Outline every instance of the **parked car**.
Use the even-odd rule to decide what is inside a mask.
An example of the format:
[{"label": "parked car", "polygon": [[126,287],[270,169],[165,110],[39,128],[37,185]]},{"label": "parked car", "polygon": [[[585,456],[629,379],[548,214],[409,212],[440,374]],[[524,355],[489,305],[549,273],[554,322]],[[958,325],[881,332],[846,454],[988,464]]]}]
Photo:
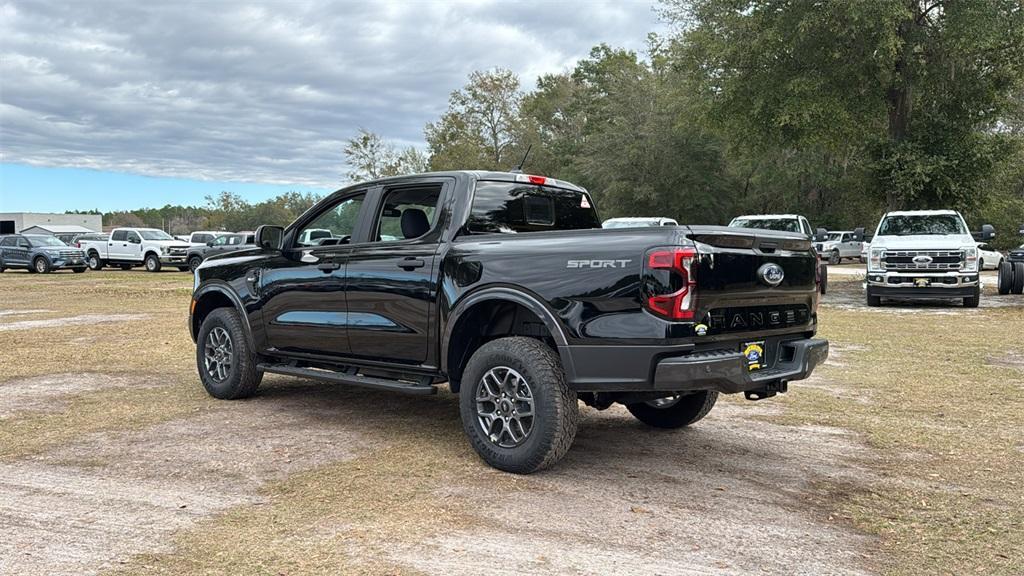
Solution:
[{"label": "parked car", "polygon": [[82,233],[76,235],[69,244],[77,248],[81,248],[81,242],[90,240],[103,241],[107,241],[109,238],[109,234],[103,233]]},{"label": "parked car", "polygon": [[[870,247],[867,269],[865,294],[867,306],[880,306],[883,299],[962,299],[964,307],[977,307],[980,301],[981,291],[977,242],[959,213],[951,210],[889,211],[880,221]],[[995,233],[991,225],[985,225],[978,235],[983,242],[991,239]]]},{"label": "parked car", "polygon": [[[827,237],[827,232],[822,227],[813,232],[808,219],[800,215],[790,214],[768,214],[764,215],[747,215],[735,217],[727,226],[738,228],[748,228],[758,230],[773,230],[801,234],[815,242],[824,242]],[[826,294],[828,283],[828,269],[824,263],[819,263],[817,271],[819,280],[818,287],[821,294]],[[817,256],[821,258],[821,252],[816,250]]]},{"label": "parked car", "polygon": [[[568,182],[540,176],[502,172],[456,171],[389,178],[346,187],[323,199],[288,227],[262,226],[256,231],[257,250],[213,257],[197,269],[189,317],[200,381],[210,395],[226,400],[252,396],[266,372],[417,394],[430,394],[443,381],[458,395],[463,428],[480,457],[495,468],[525,474],[555,464],[571,446],[579,419],[578,399],[599,410],[621,402],[638,420],[657,428],[681,428],[705,417],[721,393],[744,393],[749,400],[764,399],[786,391],[789,382],[806,378],[828,355],[828,341],[813,337],[817,328],[816,253],[805,234],[753,229],[740,230],[714,226],[668,226],[603,230],[588,191]],[[327,230],[344,244],[310,245],[308,230]]]},{"label": "parked car", "polygon": [[224,234],[209,242],[205,246],[191,248],[188,252],[187,259],[189,269],[193,271],[207,258],[219,254],[241,250],[254,248],[255,244],[255,232],[248,233]]},{"label": "parked car", "polygon": [[837,265],[841,263],[843,259],[859,259],[862,251],[863,242],[855,240],[853,231],[828,231],[825,241],[817,242],[815,245],[818,254],[830,264]]},{"label": "parked car", "polygon": [[605,220],[602,224],[602,228],[628,228],[658,226],[675,226],[679,224],[675,219],[663,217],[623,217],[621,218],[613,218]]},{"label": "parked car", "polygon": [[320,244],[324,239],[330,239],[335,237],[333,233],[330,229],[307,229],[309,230],[302,230],[301,237],[297,240],[304,245],[311,246]]},{"label": "parked car", "polygon": [[195,231],[183,238],[177,237],[194,246],[204,246],[218,237],[229,233],[222,231]]},{"label": "parked car", "polygon": [[991,247],[988,243],[978,242],[977,245],[978,248],[979,270],[993,270],[998,269],[999,265],[1003,262],[1004,258],[1003,254]]},{"label": "parked car", "polygon": [[183,271],[188,270],[186,257],[189,246],[159,229],[145,228],[118,228],[113,230],[107,240],[80,240],[79,243],[85,252],[89,267],[97,271],[105,266],[119,266],[123,269],[129,269],[140,264],[144,265],[147,271],[158,272],[165,265],[174,266]]},{"label": "parked car", "polygon": [[1024,293],[1024,243],[1023,245],[1009,251],[1004,261],[1000,263],[997,276],[997,290],[1000,295],[1010,294],[1020,294]]},{"label": "parked car", "polygon": [[806,217],[793,214],[768,214],[764,215],[745,215],[734,218],[727,226],[765,230],[773,230],[803,234],[809,238],[815,235]]},{"label": "parked car", "polygon": [[0,237],[0,272],[7,268],[23,268],[36,273],[47,273],[67,267],[77,273],[85,272],[86,268],[85,254],[80,250],[69,246],[55,237],[50,235],[13,234]]}]

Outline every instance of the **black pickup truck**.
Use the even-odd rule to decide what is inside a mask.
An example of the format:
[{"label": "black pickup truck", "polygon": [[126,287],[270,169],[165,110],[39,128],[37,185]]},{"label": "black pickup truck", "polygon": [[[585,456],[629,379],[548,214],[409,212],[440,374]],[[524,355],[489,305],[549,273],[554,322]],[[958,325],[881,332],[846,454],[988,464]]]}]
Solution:
[{"label": "black pickup truck", "polygon": [[[285,228],[261,226],[253,249],[210,257],[197,271],[189,318],[199,373],[206,390],[216,398],[233,399],[253,395],[265,372],[420,394],[432,393],[444,382],[459,396],[462,424],[474,448],[487,463],[503,470],[526,474],[556,463],[572,445],[579,417],[578,400],[599,410],[621,402],[636,418],[654,427],[679,428],[705,417],[720,393],[742,393],[754,400],[785,392],[788,382],[805,378],[828,354],[828,341],[816,338],[818,259],[807,236],[776,231],[703,226],[604,229],[587,190],[561,180],[518,173],[459,171],[383,179],[338,190]],[[305,244],[306,230],[331,231]]]}]

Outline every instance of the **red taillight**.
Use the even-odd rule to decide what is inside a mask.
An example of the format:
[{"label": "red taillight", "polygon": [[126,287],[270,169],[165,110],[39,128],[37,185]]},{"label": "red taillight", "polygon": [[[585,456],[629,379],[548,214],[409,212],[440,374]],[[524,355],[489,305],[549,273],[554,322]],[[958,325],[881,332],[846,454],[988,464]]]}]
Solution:
[{"label": "red taillight", "polygon": [[686,247],[654,248],[647,253],[646,266],[647,271],[666,270],[677,277],[675,282],[670,282],[667,286],[678,286],[678,288],[668,293],[655,293],[655,288],[665,286],[665,284],[656,282],[645,282],[645,301],[647,309],[657,315],[670,320],[691,320],[695,317],[697,299],[696,272],[697,253],[694,248]]},{"label": "red taillight", "polygon": [[531,184],[540,185],[544,185],[546,182],[546,177],[533,175],[528,175],[528,179]]}]

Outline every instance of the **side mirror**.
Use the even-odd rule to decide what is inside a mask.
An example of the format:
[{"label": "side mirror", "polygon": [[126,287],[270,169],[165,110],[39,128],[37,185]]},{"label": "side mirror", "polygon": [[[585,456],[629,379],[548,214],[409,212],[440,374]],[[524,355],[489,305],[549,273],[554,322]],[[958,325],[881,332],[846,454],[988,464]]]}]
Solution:
[{"label": "side mirror", "polygon": [[817,228],[815,233],[812,238],[816,242],[821,242],[827,240],[827,230],[823,228]]},{"label": "side mirror", "polygon": [[130,243],[137,244],[141,244],[141,239],[137,237],[130,237],[129,240]]},{"label": "side mirror", "polygon": [[864,240],[865,229],[863,227],[859,227],[854,229],[853,234],[853,241],[858,242],[863,242]]},{"label": "side mirror", "polygon": [[211,247],[214,245],[214,241],[212,240],[211,240],[206,243],[206,246]]},{"label": "side mirror", "polygon": [[262,225],[257,228],[255,236],[256,245],[265,250],[282,250],[283,236],[284,229],[280,226]]},{"label": "side mirror", "polygon": [[981,242],[985,242],[990,240],[994,238],[996,234],[993,226],[989,224],[982,225],[982,227],[980,232],[972,234],[975,238],[977,240]]}]

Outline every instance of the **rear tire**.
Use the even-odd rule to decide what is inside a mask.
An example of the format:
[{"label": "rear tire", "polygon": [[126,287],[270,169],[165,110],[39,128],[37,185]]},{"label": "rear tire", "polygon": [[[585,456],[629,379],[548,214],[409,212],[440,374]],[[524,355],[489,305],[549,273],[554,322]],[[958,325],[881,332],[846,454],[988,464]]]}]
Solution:
[{"label": "rear tire", "polygon": [[160,261],[158,257],[154,254],[150,254],[146,256],[144,263],[145,267],[148,272],[159,272],[162,266]]},{"label": "rear tire", "polygon": [[702,391],[690,394],[683,395],[665,405],[657,406],[667,398],[656,401],[627,404],[626,407],[632,415],[645,424],[653,427],[667,429],[675,429],[687,426],[700,420],[708,414],[717,401],[718,391]]},{"label": "rear tire", "polygon": [[[506,337],[486,343],[473,354],[465,368],[460,393],[460,413],[464,430],[477,454],[490,466],[512,473],[528,474],[553,465],[565,455],[574,440],[579,420],[577,394],[567,386],[559,358],[551,348],[539,340],[523,337]],[[529,409],[530,416],[523,416]]]},{"label": "rear tire", "polygon": [[1009,294],[1011,292],[1013,280],[1013,266],[1011,262],[1002,261],[998,267],[997,282],[997,288],[998,294],[1003,295]]},{"label": "rear tire", "polygon": [[257,357],[249,347],[244,326],[238,312],[232,308],[218,308],[211,312],[203,321],[197,338],[196,355],[197,367],[203,386],[210,395],[216,398],[230,400],[250,397],[255,393],[262,379],[263,373],[257,370]]},{"label": "rear tire", "polygon": [[74,273],[78,274],[86,272],[87,268],[74,268],[72,269]]},{"label": "rear tire", "polygon": [[1011,289],[1011,293],[1018,295],[1024,293],[1024,262],[1013,262],[1013,280]]}]

